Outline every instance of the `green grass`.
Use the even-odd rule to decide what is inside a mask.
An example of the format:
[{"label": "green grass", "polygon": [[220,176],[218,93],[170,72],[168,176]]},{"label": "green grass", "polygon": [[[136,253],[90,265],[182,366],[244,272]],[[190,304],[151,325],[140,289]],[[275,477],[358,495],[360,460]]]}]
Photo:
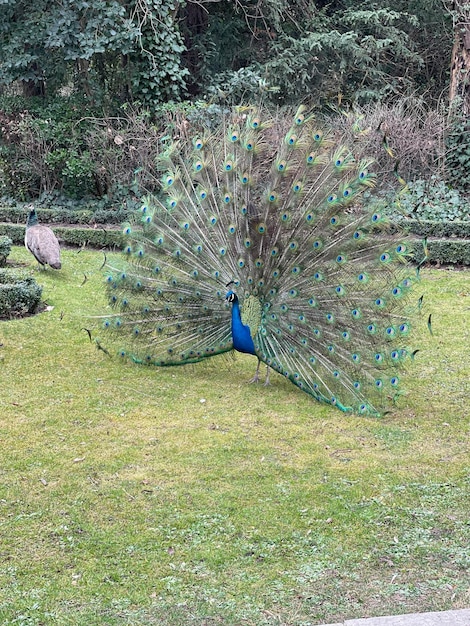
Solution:
[{"label": "green grass", "polygon": [[305,626],[355,617],[470,606],[470,471],[469,467],[470,291],[468,271],[426,270],[422,290],[433,318],[433,336],[428,335],[424,316],[420,349],[407,379],[407,392],[395,410],[381,420],[347,415],[317,402],[274,373],[271,387],[247,385],[256,363],[252,357],[220,358],[187,368],[154,369],[127,364],[96,349],[83,329],[104,305],[99,252],[64,250],[62,272],[38,271],[32,258],[22,248],[14,248],[10,258],[28,265],[44,288],[43,297],[53,309],[28,319],[0,322],[0,624],[9,625],[234,625]]}]

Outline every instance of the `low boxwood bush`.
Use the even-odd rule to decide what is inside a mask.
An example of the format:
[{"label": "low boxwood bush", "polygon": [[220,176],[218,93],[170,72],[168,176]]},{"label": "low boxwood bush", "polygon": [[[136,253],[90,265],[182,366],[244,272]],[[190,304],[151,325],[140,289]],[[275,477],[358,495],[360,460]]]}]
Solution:
[{"label": "low boxwood bush", "polygon": [[[427,254],[427,261],[434,263],[462,265],[470,266],[470,239],[466,240],[459,240],[437,239],[435,240],[429,240],[426,242]],[[425,250],[422,241],[416,241],[414,247],[414,260],[419,263],[425,258]]]},{"label": "low boxwood bush", "polygon": [[[61,244],[81,247],[85,245],[95,248],[111,248],[115,247],[122,248],[124,245],[124,238],[121,229],[89,228],[55,226],[53,229]],[[0,235],[8,235],[15,245],[24,245],[25,226],[17,224],[0,223]]]},{"label": "low boxwood bush", "polygon": [[425,237],[448,238],[453,238],[470,239],[470,221],[453,221],[449,222],[425,220],[405,220],[401,223],[406,229],[413,233]]},{"label": "low boxwood bush", "polygon": [[[98,206],[93,208],[74,209],[74,210],[63,207],[45,208],[37,208],[38,216],[40,223],[52,225],[57,224],[69,224],[84,225],[97,223],[98,224],[119,224],[128,219],[129,211],[125,208],[120,207],[115,209],[103,208]],[[0,222],[6,222],[20,224],[25,224],[28,216],[29,210],[29,206],[0,206]]]},{"label": "low boxwood bush", "polygon": [[4,235],[0,235],[0,267],[5,266],[6,260],[9,255],[11,251],[12,241],[9,237]]},{"label": "low boxwood bush", "polygon": [[41,301],[42,287],[36,283],[35,279],[25,271],[1,268],[0,271],[0,317],[7,318],[23,316],[23,315],[35,313]]}]

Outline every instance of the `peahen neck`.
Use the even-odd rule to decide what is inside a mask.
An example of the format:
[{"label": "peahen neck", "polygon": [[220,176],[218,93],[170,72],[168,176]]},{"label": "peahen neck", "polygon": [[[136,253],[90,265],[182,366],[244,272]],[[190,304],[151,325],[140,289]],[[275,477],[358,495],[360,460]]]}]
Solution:
[{"label": "peahen neck", "polygon": [[232,333],[233,347],[240,352],[256,355],[255,348],[251,334],[250,329],[248,325],[244,325],[241,318],[241,314],[239,302],[237,297],[234,293],[234,298],[232,302],[231,329]]},{"label": "peahen neck", "polygon": [[32,209],[29,214],[27,219],[26,228],[28,228],[34,226],[38,224],[38,219],[37,214],[35,209]]}]

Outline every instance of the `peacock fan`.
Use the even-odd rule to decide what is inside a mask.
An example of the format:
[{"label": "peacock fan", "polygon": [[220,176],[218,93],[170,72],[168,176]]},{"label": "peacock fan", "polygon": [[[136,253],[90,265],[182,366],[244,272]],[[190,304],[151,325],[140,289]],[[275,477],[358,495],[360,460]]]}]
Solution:
[{"label": "peacock fan", "polygon": [[376,186],[371,159],[355,159],[350,150],[316,127],[315,119],[300,108],[292,120],[283,125],[256,108],[235,108],[216,131],[172,142],[161,157],[163,200],[149,197],[132,222],[124,226],[126,261],[122,269],[110,267],[106,281],[113,312],[102,321],[105,329],[120,336],[121,354],[138,362],[164,366],[193,363],[234,349],[258,357],[258,366],[253,380],[258,380],[260,362],[285,376],[301,390],[344,411],[380,415],[400,393],[400,373],[414,352],[408,344],[412,317],[419,308],[410,294],[418,276],[409,262],[410,247],[402,233],[390,228],[388,218],[361,205],[361,193]]}]

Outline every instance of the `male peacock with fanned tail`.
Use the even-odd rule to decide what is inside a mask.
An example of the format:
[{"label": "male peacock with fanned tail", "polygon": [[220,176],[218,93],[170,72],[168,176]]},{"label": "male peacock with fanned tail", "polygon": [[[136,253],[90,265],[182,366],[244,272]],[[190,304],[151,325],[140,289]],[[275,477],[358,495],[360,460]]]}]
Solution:
[{"label": "male peacock with fanned tail", "polygon": [[400,392],[400,371],[413,353],[408,344],[412,318],[417,308],[409,296],[417,277],[409,261],[410,247],[402,233],[390,228],[387,216],[361,205],[361,193],[374,187],[376,179],[370,158],[356,160],[348,148],[318,129],[314,118],[300,107],[288,127],[255,108],[236,109],[222,123],[218,131],[171,143],[161,158],[163,198],[149,197],[133,221],[125,226],[127,260],[124,268],[110,268],[106,282],[113,311],[104,318],[103,327],[118,334],[124,347],[120,353],[140,362],[162,366],[192,363],[235,349],[258,357],[257,381],[260,361],[278,372],[312,397],[345,410],[378,415]]}]

